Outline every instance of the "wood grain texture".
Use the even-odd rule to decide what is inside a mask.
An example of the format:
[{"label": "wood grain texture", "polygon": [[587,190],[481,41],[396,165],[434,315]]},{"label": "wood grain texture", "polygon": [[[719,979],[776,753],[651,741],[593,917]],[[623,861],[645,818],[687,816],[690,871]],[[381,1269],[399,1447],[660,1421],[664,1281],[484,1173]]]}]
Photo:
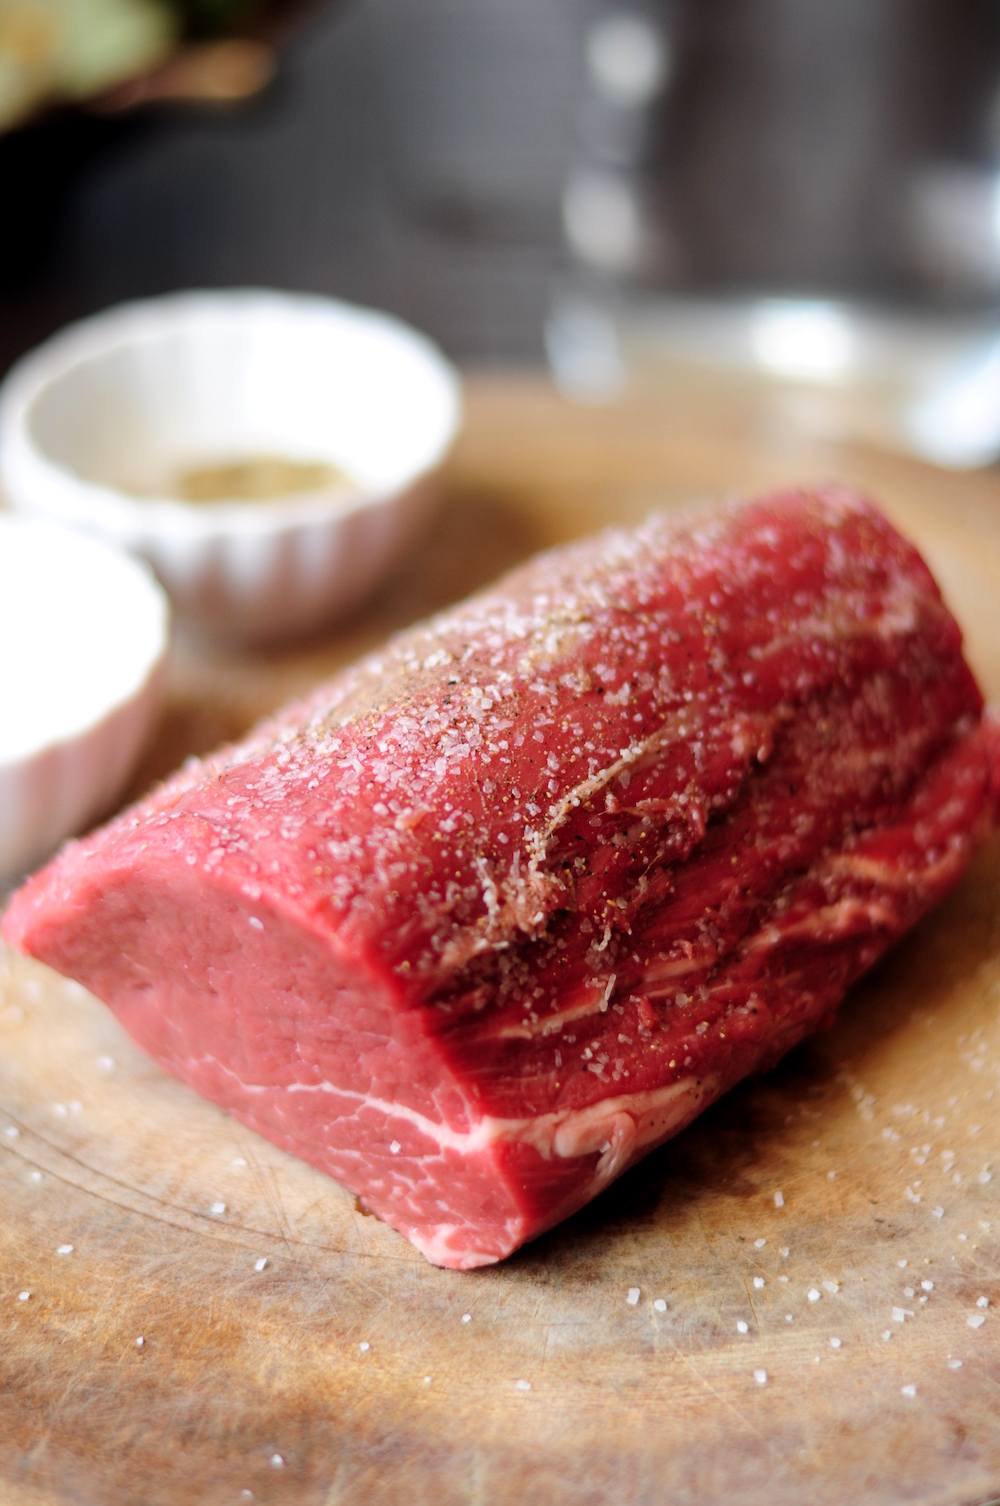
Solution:
[{"label": "wood grain texture", "polygon": [[[1000,843],[984,854],[960,890],[851,995],[835,1028],[794,1053],[773,1075],[740,1088],[571,1221],[498,1267],[465,1275],[437,1270],[330,1181],[261,1140],[151,1066],[97,1001],[38,965],[0,953],[0,1498],[5,1506],[161,1506],[250,1501],[326,1506],[680,1506],[684,1503],[967,1506],[1000,1493]],[[571,407],[534,379],[476,379],[436,532],[363,617],[305,648],[248,658],[178,645],[168,713],[136,787],[250,722],[406,621],[462,594],[539,546],[697,495],[838,476],[866,485],[925,550],[968,634],[971,657],[989,693],[1000,699],[1000,478],[955,478],[886,453],[838,444],[797,395],[663,369],[641,377],[624,403],[595,411]]]}]

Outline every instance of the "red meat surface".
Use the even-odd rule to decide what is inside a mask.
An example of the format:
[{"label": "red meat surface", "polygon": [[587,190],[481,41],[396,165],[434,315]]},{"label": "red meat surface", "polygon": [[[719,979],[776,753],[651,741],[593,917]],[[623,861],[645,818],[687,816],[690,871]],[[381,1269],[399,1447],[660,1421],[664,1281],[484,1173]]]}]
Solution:
[{"label": "red meat surface", "polygon": [[541,556],[475,598],[408,632],[230,748],[186,768],[142,803],[63,853],[16,895],[3,922],[4,938],[93,990],[158,1062],[255,1129],[336,1177],[437,1263],[459,1269],[494,1262],[569,1214],[746,1074],[770,1064],[831,1016],[846,987],[955,883],[996,816],[999,735],[962,656],[960,633],[923,561],[873,506],[839,488],[776,495],[678,521],[661,517]]}]

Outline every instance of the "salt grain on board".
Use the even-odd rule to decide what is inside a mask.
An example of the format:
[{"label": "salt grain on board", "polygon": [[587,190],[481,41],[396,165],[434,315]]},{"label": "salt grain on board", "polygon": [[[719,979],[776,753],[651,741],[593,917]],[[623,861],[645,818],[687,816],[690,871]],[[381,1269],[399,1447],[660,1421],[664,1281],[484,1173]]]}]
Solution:
[{"label": "salt grain on board", "polygon": [[516,1389],[527,1392],[532,1389],[530,1381],[520,1379],[515,1382]]},{"label": "salt grain on board", "polygon": [[464,1313],[461,1317],[462,1323],[467,1323],[471,1321],[471,1313]]},{"label": "salt grain on board", "polygon": [[748,1324],[743,1320],[737,1320],[736,1326],[737,1330],[740,1334],[746,1334],[748,1331]]},{"label": "salt grain on board", "polygon": [[14,1126],[8,1126],[3,1132],[6,1138],[10,1140],[17,1140],[20,1136],[20,1132],[18,1128]]},{"label": "salt grain on board", "polygon": [[765,1284],[764,1278],[758,1276],[753,1278],[753,1285],[755,1289],[762,1289]]},{"label": "salt grain on board", "polygon": [[774,1195],[774,1203],[776,1208],[782,1208],[785,1202],[783,1192],[777,1190]]},{"label": "salt grain on board", "polygon": [[30,1299],[31,1293],[27,1289],[18,1293],[18,1301],[25,1302]]},{"label": "salt grain on board", "polygon": [[635,1306],[639,1303],[642,1289],[635,1287],[629,1289],[626,1298],[627,1305]]},{"label": "salt grain on board", "polygon": [[754,1240],[754,1247],[757,1249],[761,1249],[765,1247],[767,1242],[765,1238],[761,1237]]},{"label": "salt grain on board", "polygon": [[834,1349],[838,1349],[842,1347],[842,1340],[838,1337],[831,1337],[829,1341],[830,1345]]},{"label": "salt grain on board", "polygon": [[768,1380],[768,1374],[766,1370],[762,1369],[756,1369],[753,1373],[753,1377],[756,1383],[760,1385],[766,1384]]},{"label": "salt grain on board", "polygon": [[962,1368],[963,1362],[959,1359],[948,1359],[948,1368],[954,1370]]},{"label": "salt grain on board", "polygon": [[209,1211],[213,1216],[220,1216],[225,1214],[227,1205],[224,1202],[218,1201],[212,1204]]},{"label": "salt grain on board", "polygon": [[268,1263],[267,1257],[259,1257],[254,1264],[254,1269],[257,1273],[264,1271]]},{"label": "salt grain on board", "polygon": [[980,1296],[976,1303],[977,1307],[985,1309],[989,1306],[989,1299],[984,1296]]},{"label": "salt grain on board", "polygon": [[834,1294],[838,1293],[840,1289],[839,1285],[837,1282],[830,1280],[824,1280],[822,1284],[824,1289],[828,1292]]},{"label": "salt grain on board", "polygon": [[284,1466],[285,1461],[283,1457],[280,1453],[274,1453],[270,1458],[270,1464],[275,1468],[280,1468]]},{"label": "salt grain on board", "polygon": [[909,1384],[901,1387],[901,1393],[908,1398],[914,1398],[917,1394],[917,1385]]},{"label": "salt grain on board", "polygon": [[967,1317],[967,1323],[970,1328],[979,1329],[985,1322],[985,1315],[981,1313],[977,1313]]},{"label": "salt grain on board", "polygon": [[820,1300],[821,1294],[819,1290],[815,1288],[811,1288],[807,1294],[809,1302],[815,1302]]},{"label": "salt grain on board", "polygon": [[361,1341],[358,1347],[361,1352],[368,1352],[370,1349],[370,1343],[367,1341]]},{"label": "salt grain on board", "polygon": [[140,1335],[135,1340],[135,1346],[140,1349],[144,1347],[144,1337]]},{"label": "salt grain on board", "polygon": [[72,1244],[64,1243],[57,1248],[56,1253],[61,1256],[67,1256],[73,1253],[74,1247]]},{"label": "salt grain on board", "polygon": [[653,1303],[654,1312],[663,1313],[667,1311],[667,1302],[663,1299],[655,1299]]}]

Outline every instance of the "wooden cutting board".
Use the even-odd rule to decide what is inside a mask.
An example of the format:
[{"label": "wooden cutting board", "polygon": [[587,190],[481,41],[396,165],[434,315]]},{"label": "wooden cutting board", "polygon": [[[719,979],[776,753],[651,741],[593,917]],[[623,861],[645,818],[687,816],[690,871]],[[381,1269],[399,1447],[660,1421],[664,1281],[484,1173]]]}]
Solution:
[{"label": "wooden cutting board", "polygon": [[[467,1275],[438,1271],[332,1182],[260,1140],[149,1064],[95,999],[38,965],[0,953],[0,1503],[165,1506],[248,1501],[401,1506],[617,1506],[985,1503],[1000,1487],[1000,843],[951,898],[850,997],[835,1029],[796,1052],[771,1077],[743,1086],[575,1218],[501,1266]],[[837,442],[820,399],[665,369],[639,377],[627,400],[606,409],[574,409],[533,378],[472,381],[467,431],[449,471],[438,529],[363,618],[307,648],[246,658],[179,645],[166,720],[136,787],[247,723],[407,620],[461,594],[539,546],[697,495],[835,475],[865,484],[924,548],[967,632],[970,654],[988,692],[1000,700],[1000,476],[950,477],[907,460]]]}]

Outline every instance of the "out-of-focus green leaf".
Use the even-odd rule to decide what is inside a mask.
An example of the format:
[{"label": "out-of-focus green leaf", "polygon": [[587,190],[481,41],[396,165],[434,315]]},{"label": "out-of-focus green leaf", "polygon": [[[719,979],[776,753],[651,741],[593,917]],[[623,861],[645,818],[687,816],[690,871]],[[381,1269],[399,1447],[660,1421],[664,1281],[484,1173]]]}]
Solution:
[{"label": "out-of-focus green leaf", "polygon": [[0,130],[10,128],[46,102],[85,99],[153,65],[171,49],[181,28],[175,11],[161,0],[0,0]]}]

